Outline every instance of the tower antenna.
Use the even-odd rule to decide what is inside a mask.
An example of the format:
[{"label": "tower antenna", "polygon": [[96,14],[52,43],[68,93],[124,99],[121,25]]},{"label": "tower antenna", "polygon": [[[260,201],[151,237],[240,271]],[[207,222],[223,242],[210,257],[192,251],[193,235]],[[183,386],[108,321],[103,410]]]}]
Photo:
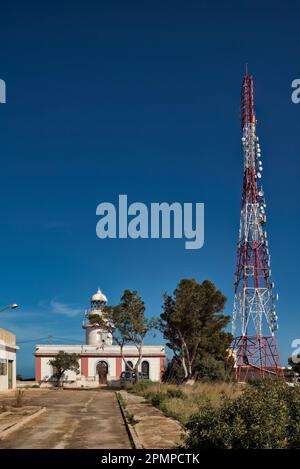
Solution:
[{"label": "tower antenna", "polygon": [[246,382],[250,378],[255,378],[273,375],[282,375],[279,353],[275,338],[275,333],[278,327],[275,303],[278,298],[273,292],[274,284],[271,277],[269,246],[266,229],[266,203],[263,189],[260,185],[262,174],[261,148],[256,133],[256,124],[254,102],[253,79],[248,73],[248,64],[246,64],[246,74],[243,80],[241,106],[244,167],[243,187],[240,225],[234,288],[234,301],[232,331],[234,338],[231,351],[236,365],[238,382]]}]

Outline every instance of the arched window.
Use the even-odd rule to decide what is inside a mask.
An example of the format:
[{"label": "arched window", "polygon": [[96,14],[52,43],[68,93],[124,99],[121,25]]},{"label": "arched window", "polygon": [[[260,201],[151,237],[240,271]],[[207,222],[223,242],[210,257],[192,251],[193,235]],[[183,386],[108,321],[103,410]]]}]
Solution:
[{"label": "arched window", "polygon": [[103,361],[98,362],[98,363],[96,367],[96,371],[98,375],[99,380],[99,384],[107,384],[108,365],[107,362]]},{"label": "arched window", "polygon": [[128,361],[127,359],[126,364],[126,371],[131,371],[133,369],[133,365],[132,361]]},{"label": "arched window", "polygon": [[149,362],[147,361],[143,361],[141,365],[141,371],[143,375],[143,376],[145,379],[149,379],[149,370],[150,372]]}]

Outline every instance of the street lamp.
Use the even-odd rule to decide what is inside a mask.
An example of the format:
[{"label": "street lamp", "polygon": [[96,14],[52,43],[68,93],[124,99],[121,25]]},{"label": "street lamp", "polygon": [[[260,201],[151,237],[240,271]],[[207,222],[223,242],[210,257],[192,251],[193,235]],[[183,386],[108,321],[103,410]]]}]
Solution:
[{"label": "street lamp", "polygon": [[14,309],[18,307],[18,304],[14,303],[12,304],[10,304],[0,309],[0,313],[8,309]]}]

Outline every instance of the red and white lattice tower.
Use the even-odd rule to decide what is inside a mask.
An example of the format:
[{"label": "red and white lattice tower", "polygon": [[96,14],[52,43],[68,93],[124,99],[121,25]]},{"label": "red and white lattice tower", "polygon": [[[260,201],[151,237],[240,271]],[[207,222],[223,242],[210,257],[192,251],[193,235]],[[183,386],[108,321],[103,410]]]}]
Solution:
[{"label": "red and white lattice tower", "polygon": [[278,327],[275,303],[278,298],[273,292],[274,284],[271,280],[270,258],[266,225],[266,205],[263,189],[261,185],[262,171],[261,150],[258,138],[256,134],[256,122],[254,106],[253,79],[246,71],[242,86],[242,92],[241,115],[243,136],[242,137],[244,164],[243,190],[237,258],[237,264],[235,277],[234,304],[232,327],[233,340],[232,351],[235,360],[237,372],[237,381],[246,382],[250,377],[255,378],[266,376],[282,374],[278,349],[275,339],[275,332]]}]

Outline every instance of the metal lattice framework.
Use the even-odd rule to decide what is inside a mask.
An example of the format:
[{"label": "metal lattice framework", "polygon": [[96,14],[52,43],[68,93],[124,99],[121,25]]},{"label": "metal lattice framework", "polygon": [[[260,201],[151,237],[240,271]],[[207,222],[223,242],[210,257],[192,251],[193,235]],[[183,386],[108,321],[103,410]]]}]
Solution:
[{"label": "metal lattice framework", "polygon": [[274,284],[271,280],[270,257],[266,227],[266,206],[263,188],[260,184],[263,170],[259,140],[256,134],[256,123],[254,106],[253,77],[246,72],[242,87],[242,137],[244,161],[244,168],[243,189],[235,280],[232,331],[234,338],[232,349],[237,369],[237,381],[244,382],[251,376],[282,373],[278,349],[275,339],[275,332],[278,327],[275,303],[278,298],[273,292]]}]

